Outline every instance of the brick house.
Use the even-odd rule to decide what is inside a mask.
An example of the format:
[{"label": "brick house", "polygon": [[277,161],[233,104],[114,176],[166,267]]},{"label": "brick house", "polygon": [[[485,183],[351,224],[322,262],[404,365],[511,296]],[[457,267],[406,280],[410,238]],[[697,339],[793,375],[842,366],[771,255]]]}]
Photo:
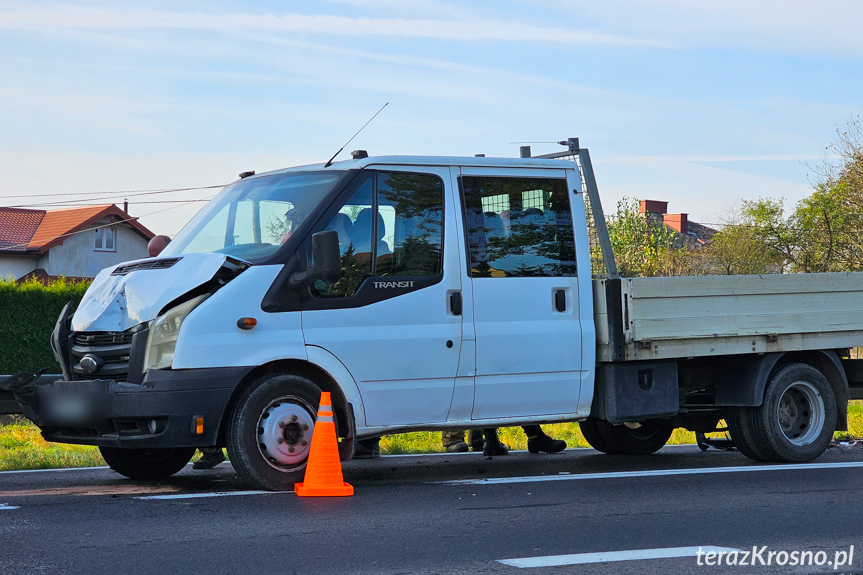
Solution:
[{"label": "brick house", "polygon": [[705,225],[690,221],[687,213],[668,214],[668,202],[653,200],[639,200],[639,212],[648,216],[651,220],[663,223],[675,231],[682,243],[696,246],[708,244],[717,231]]}]

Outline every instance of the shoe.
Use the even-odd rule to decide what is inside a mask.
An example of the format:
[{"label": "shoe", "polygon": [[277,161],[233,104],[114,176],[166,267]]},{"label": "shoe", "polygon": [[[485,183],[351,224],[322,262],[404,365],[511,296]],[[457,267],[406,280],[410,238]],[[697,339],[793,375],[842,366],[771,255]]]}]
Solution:
[{"label": "shoe", "polygon": [[226,460],[222,448],[217,449],[202,451],[203,455],[198,461],[193,464],[193,469],[198,470],[204,470],[213,468]]},{"label": "shoe", "polygon": [[355,450],[354,459],[371,459],[380,457],[380,438],[381,437],[359,440]]},{"label": "shoe", "polygon": [[485,440],[483,444],[483,456],[502,456],[508,454],[508,448],[498,438],[496,430],[493,429],[488,431],[484,430]]},{"label": "shoe", "polygon": [[458,442],[450,445],[446,447],[446,452],[451,453],[459,453],[468,452],[469,448],[468,444],[462,441],[463,442]]},{"label": "shoe", "polygon": [[529,452],[534,454],[542,452],[549,453],[557,453],[566,449],[567,445],[565,441],[552,438],[544,433],[534,437],[529,437],[527,444]]},{"label": "shoe", "polygon": [[478,431],[474,432],[471,432],[469,436],[470,442],[470,448],[475,452],[479,452],[483,450],[484,439],[482,433]]}]

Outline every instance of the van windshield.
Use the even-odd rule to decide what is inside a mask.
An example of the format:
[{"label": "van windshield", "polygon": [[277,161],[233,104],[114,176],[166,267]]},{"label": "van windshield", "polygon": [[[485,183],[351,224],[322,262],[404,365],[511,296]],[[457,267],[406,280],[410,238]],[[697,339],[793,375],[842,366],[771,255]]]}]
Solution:
[{"label": "van windshield", "polygon": [[305,171],[285,173],[241,180],[225,188],[204,207],[178,234],[160,255],[180,255],[194,253],[224,253],[254,263],[264,260],[283,244],[345,173],[344,171]]}]

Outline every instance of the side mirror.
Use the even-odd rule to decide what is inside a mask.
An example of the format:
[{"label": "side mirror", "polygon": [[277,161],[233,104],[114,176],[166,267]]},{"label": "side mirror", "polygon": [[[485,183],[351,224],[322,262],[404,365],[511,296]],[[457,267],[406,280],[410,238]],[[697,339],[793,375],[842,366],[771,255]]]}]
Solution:
[{"label": "side mirror", "polygon": [[324,231],[313,234],[312,241],[313,263],[311,267],[305,271],[294,273],[291,278],[290,282],[293,287],[304,287],[319,279],[331,284],[335,283],[341,275],[341,259],[338,234],[336,231]]}]

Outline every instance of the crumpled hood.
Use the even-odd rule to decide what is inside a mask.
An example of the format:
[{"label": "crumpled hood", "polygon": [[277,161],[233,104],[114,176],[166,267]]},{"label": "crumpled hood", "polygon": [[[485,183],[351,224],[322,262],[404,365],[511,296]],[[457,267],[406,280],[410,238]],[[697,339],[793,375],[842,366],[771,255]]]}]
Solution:
[{"label": "crumpled hood", "polygon": [[98,274],[86,292],[72,319],[72,331],[100,331],[117,332],[126,330],[141,323],[155,319],[160,310],[174,299],[212,279],[227,258],[224,254],[204,253],[178,256],[178,261],[169,267],[162,269],[137,269],[122,275],[111,275],[113,270],[147,262],[155,262],[177,258],[151,258],[124,263],[104,269]]}]

